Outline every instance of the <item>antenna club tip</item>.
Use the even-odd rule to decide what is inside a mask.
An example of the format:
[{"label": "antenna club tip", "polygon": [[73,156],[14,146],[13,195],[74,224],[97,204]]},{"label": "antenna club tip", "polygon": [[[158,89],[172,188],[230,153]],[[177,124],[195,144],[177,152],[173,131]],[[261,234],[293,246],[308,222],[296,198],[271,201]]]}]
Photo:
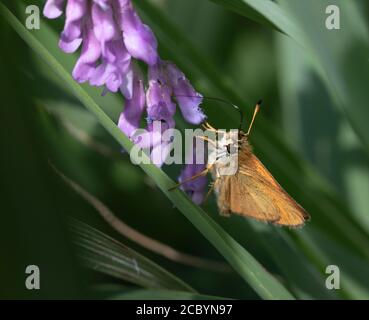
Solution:
[{"label": "antenna club tip", "polygon": [[257,102],[257,106],[258,104],[260,106],[263,102],[263,100],[261,99]]}]

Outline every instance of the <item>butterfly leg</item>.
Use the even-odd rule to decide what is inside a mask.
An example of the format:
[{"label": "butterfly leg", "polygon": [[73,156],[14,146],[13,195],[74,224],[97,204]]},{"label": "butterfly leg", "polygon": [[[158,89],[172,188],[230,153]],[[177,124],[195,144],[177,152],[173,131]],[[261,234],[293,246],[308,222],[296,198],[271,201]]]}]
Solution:
[{"label": "butterfly leg", "polygon": [[207,193],[204,199],[203,203],[207,202],[207,201],[214,190],[216,186],[216,184],[218,180],[217,178],[215,181],[210,184],[210,188]]},{"label": "butterfly leg", "polygon": [[200,177],[207,175],[207,174],[211,169],[213,165],[208,165],[204,170],[185,180],[168,189],[168,191],[172,191],[177,188],[186,183],[194,180]]},{"label": "butterfly leg", "polygon": [[219,131],[219,130],[213,127],[207,122],[206,122],[202,124],[202,127],[206,130],[215,132]]},{"label": "butterfly leg", "polygon": [[210,143],[215,147],[217,147],[217,146],[216,142],[212,140],[205,136],[195,136],[196,139],[199,139],[207,142]]}]

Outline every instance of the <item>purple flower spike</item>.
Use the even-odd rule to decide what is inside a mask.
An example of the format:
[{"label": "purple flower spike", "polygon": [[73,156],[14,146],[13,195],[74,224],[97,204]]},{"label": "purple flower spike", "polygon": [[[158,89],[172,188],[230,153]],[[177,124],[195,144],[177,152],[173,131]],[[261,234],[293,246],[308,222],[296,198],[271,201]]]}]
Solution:
[{"label": "purple flower spike", "polygon": [[134,73],[132,69],[133,68],[129,68],[127,72],[124,76],[122,80],[122,83],[120,87],[120,90],[124,97],[129,100],[132,99],[133,93],[133,83]]},{"label": "purple flower spike", "polygon": [[75,52],[79,47],[82,42],[82,21],[87,12],[87,2],[84,0],[68,0],[66,10],[66,17],[65,26],[63,31],[59,42],[59,46],[64,52],[69,53]]},{"label": "purple flower spike", "polygon": [[200,107],[199,107],[202,102],[202,96],[195,91],[187,79],[180,79],[177,86],[174,89],[174,93],[175,95],[183,116],[187,122],[194,124],[200,124],[207,118]]},{"label": "purple flower spike", "polygon": [[[164,138],[163,133],[167,130],[172,130],[175,126],[175,122],[172,118],[167,121],[162,121],[156,120],[158,121],[149,122],[144,133],[138,132],[138,134],[133,136],[133,142],[141,148],[144,149],[152,148],[154,150],[158,148],[164,148],[168,143],[172,143],[172,141],[164,141],[163,138]],[[158,161],[157,163],[163,163]],[[160,155],[161,158],[161,152]]]},{"label": "purple flower spike", "polygon": [[44,16],[45,16],[50,19],[54,19],[57,18],[62,15],[63,11],[64,0],[47,0],[46,4],[45,4],[43,12]]},{"label": "purple flower spike", "polygon": [[158,82],[163,85],[171,86],[171,83],[168,81],[166,73],[166,62],[164,62],[159,59],[159,60],[155,65],[149,66],[148,71],[148,75],[149,83],[154,82]]},{"label": "purple flower spike", "polygon": [[101,55],[101,51],[99,41],[97,40],[93,31],[87,24],[84,32],[85,34],[82,49],[81,55],[77,62],[73,71],[73,76],[75,80],[81,83],[89,80],[91,76],[95,71],[96,64]]},{"label": "purple flower spike", "polygon": [[157,41],[154,34],[151,30],[147,25],[143,24],[141,20],[134,9],[130,1],[122,1],[126,4],[121,5],[121,26],[123,31],[123,35],[125,44],[128,51],[134,58],[142,60],[148,65],[152,65],[156,64],[158,60],[157,45]]},{"label": "purple flower spike", "polygon": [[99,5],[101,9],[106,10],[108,10],[110,8],[108,2],[110,1],[108,0],[93,0],[94,2],[95,3]]},{"label": "purple flower spike", "polygon": [[143,83],[143,79],[141,73],[133,69],[133,95],[131,100],[126,100],[125,109],[121,114],[119,120],[118,126],[127,136],[131,138],[132,134],[138,129],[140,124],[140,120],[144,110],[145,104],[145,93]]},{"label": "purple flower spike", "polygon": [[[116,92],[120,89],[122,89],[122,85],[124,85],[131,88],[127,93],[126,98],[130,99],[132,98],[132,84],[133,78],[127,80],[128,73],[130,70],[131,57],[125,48],[122,40],[118,38],[118,40],[107,43],[106,45],[105,56],[103,53],[103,61],[95,70],[91,76],[90,80],[90,84],[94,86],[100,86],[105,85],[112,92]],[[127,82],[131,81],[131,83]]]},{"label": "purple flower spike", "polygon": [[117,26],[114,20],[113,16],[113,12],[111,8],[107,6],[104,10],[99,4],[95,3],[92,6],[92,17],[94,32],[96,37],[100,42],[102,50],[103,55],[106,55],[105,51],[105,47],[107,42],[117,38],[119,30],[117,30]]},{"label": "purple flower spike", "polygon": [[173,148],[173,143],[171,142],[164,142],[166,143],[159,144],[152,148],[151,155],[151,160],[153,164],[160,168],[162,167],[170,153]]},{"label": "purple flower spike", "polygon": [[200,124],[207,118],[200,107],[200,105],[202,102],[202,96],[198,93],[195,90],[182,72],[172,63],[167,64],[168,75],[171,83],[174,90],[174,94],[178,103],[184,118],[188,122],[194,124]]},{"label": "purple flower spike", "polygon": [[[158,44],[155,36],[150,28],[142,22],[134,8],[131,0],[46,0],[43,13],[46,17],[52,19],[61,16],[65,7],[65,21],[64,28],[59,41],[60,48],[67,53],[75,52],[82,45],[81,53],[73,70],[73,78],[80,83],[88,81],[91,86],[105,87],[103,93],[120,91],[126,100],[124,110],[120,115],[118,126],[136,145],[150,152],[150,157],[154,164],[161,167],[167,158],[173,147],[175,122],[174,118],[177,103],[185,120],[192,124],[199,124],[204,121],[206,117],[200,107],[202,96],[197,93],[183,73],[173,63],[160,60],[157,50]],[[201,203],[204,197],[203,193],[206,182],[206,177],[201,177],[185,184],[181,187],[192,198],[195,203]],[[195,164],[186,166],[179,177],[179,181],[184,181],[204,169],[205,165]],[[148,64],[148,90],[145,89],[143,75],[134,67],[136,58]],[[137,131],[140,127],[141,120],[145,111],[147,112],[147,126],[145,132]]]},{"label": "purple flower spike", "polygon": [[[146,132],[142,136],[138,136],[136,140],[138,145],[142,148],[151,148],[150,156],[152,163],[159,167],[163,165],[173,147],[173,140],[169,137],[174,136],[173,130],[175,126],[175,123],[173,119],[169,119],[168,121],[158,121],[150,122],[147,127]],[[163,135],[165,131],[167,134]]]},{"label": "purple flower spike", "polygon": [[[206,176],[201,176],[193,180],[185,183],[180,188],[191,198],[193,202],[199,205],[204,201],[204,194],[205,188],[207,184],[207,180]],[[205,169],[206,165],[204,164],[187,164],[181,173],[178,179],[180,183],[191,178],[195,175],[201,172]]]},{"label": "purple flower spike", "polygon": [[176,106],[171,100],[171,88],[163,85],[156,81],[150,81],[149,88],[147,92],[147,109],[148,117],[149,121],[162,120],[168,121],[174,117]]}]

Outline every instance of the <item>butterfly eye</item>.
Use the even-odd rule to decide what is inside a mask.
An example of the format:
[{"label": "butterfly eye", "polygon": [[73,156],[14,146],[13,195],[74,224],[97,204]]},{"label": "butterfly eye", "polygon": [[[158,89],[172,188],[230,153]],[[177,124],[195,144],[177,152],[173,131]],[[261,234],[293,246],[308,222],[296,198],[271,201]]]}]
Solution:
[{"label": "butterfly eye", "polygon": [[226,147],[228,155],[229,154],[231,153],[230,150],[230,145],[229,143]]},{"label": "butterfly eye", "polygon": [[239,142],[243,142],[241,141],[248,138],[248,134],[242,131],[240,131],[239,134]]}]

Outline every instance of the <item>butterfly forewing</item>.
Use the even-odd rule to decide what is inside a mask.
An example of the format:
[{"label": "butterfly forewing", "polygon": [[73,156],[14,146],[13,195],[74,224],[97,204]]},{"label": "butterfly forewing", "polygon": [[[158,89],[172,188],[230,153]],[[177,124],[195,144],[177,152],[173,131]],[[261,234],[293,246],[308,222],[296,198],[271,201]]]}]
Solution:
[{"label": "butterfly forewing", "polygon": [[251,151],[248,144],[241,148],[239,156],[239,168],[237,174],[230,176],[221,176],[215,182],[215,188],[218,198],[218,205],[222,214],[228,214],[233,213],[280,225],[283,225],[295,227],[303,225],[309,216],[302,207],[297,204],[278,183],[255,155]]},{"label": "butterfly forewing", "polygon": [[218,183],[219,187],[216,188],[218,195],[218,204],[220,211],[223,215],[229,215],[230,213],[234,213],[251,217],[260,220],[270,222],[275,222],[280,218],[278,211],[271,201],[256,189],[248,188],[245,180],[248,177],[238,174],[237,175],[220,177]]}]

